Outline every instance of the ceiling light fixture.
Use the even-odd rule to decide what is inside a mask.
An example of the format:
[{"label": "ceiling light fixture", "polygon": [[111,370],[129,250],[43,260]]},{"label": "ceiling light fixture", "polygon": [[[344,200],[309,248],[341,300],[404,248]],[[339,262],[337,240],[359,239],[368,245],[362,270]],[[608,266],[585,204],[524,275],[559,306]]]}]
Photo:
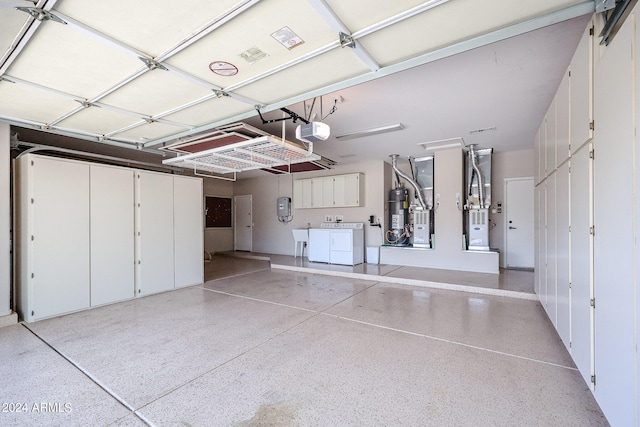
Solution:
[{"label": "ceiling light fixture", "polygon": [[378,134],[400,130],[404,128],[402,122],[393,124],[367,129],[344,133],[336,135],[336,139],[341,140],[345,140]]},{"label": "ceiling light fixture", "polygon": [[429,151],[433,151],[445,149],[456,148],[461,148],[465,146],[463,138],[458,137],[454,138],[430,141],[416,144],[422,146],[425,150]]}]

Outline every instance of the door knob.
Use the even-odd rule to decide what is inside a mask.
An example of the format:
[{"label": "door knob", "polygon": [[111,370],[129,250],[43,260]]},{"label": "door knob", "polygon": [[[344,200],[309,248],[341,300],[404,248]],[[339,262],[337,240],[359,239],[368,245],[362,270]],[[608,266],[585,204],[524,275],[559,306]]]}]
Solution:
[{"label": "door knob", "polygon": [[509,226],[508,228],[511,230],[512,229],[517,229],[517,227]]}]

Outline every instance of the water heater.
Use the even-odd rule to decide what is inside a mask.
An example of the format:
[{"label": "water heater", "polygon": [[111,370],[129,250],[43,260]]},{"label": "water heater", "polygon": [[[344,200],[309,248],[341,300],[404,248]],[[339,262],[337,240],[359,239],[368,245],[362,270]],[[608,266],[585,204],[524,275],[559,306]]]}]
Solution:
[{"label": "water heater", "polygon": [[389,227],[386,238],[388,244],[401,245],[403,246],[408,244],[408,239],[405,232],[409,225],[408,217],[409,213],[409,190],[405,188],[400,187],[390,190],[389,195]]}]

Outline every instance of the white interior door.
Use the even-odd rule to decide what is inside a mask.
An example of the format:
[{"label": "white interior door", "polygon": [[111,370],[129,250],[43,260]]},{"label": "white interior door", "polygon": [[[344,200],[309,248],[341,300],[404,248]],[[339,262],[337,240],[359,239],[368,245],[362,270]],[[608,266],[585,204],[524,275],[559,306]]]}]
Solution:
[{"label": "white interior door", "polygon": [[252,229],[253,225],[252,216],[252,195],[234,196],[235,215],[234,213],[234,250],[241,251],[252,251]]},{"label": "white interior door", "polygon": [[505,245],[506,249],[505,258],[505,263],[507,267],[518,268],[534,268],[534,191],[533,178],[523,178],[521,179],[509,179],[505,180],[505,204],[506,216]]}]

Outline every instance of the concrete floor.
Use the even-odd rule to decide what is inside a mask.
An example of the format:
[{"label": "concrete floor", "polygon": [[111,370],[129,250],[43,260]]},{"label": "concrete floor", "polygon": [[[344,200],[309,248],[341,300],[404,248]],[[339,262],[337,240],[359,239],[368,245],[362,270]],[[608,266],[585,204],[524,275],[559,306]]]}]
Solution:
[{"label": "concrete floor", "polygon": [[[537,300],[475,293],[478,284],[472,281],[469,293],[390,282],[397,279],[435,281],[438,273],[377,266],[375,271],[345,271],[343,276],[311,273],[322,266],[297,265],[305,260],[271,259],[272,264],[310,269],[302,272],[270,267],[270,261],[216,255],[206,266],[205,284],[32,323],[0,328],[1,425],[128,426],[408,426],[604,426],[608,424]],[[508,280],[506,271],[496,289],[527,294],[521,282],[526,282],[526,274]],[[469,279],[464,274],[437,279],[448,285],[461,285]],[[348,274],[368,274],[367,281]],[[337,266],[323,266],[334,272]]]}]

